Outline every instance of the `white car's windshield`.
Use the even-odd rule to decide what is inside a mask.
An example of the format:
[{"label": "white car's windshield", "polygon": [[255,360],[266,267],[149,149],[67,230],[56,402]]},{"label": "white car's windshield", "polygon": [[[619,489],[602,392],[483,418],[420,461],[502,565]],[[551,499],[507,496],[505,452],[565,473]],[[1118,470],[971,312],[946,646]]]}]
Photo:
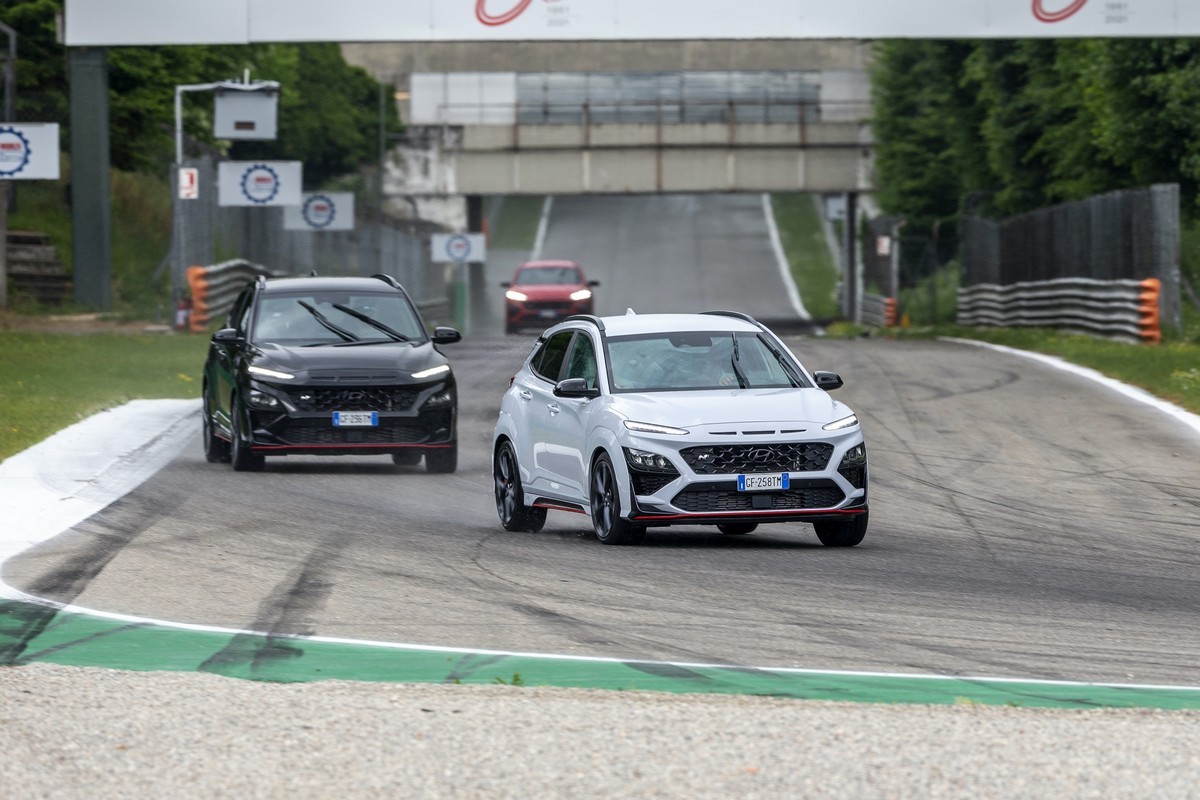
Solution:
[{"label": "white car's windshield", "polygon": [[263,296],[258,308],[251,337],[254,342],[272,342],[296,345],[314,345],[358,342],[423,340],[425,334],[407,302],[397,294],[332,292]]},{"label": "white car's windshield", "polygon": [[735,388],[786,388],[800,385],[791,372],[758,335],[751,333],[709,332],[676,332],[608,338],[607,349],[610,383],[614,392],[724,389]]}]

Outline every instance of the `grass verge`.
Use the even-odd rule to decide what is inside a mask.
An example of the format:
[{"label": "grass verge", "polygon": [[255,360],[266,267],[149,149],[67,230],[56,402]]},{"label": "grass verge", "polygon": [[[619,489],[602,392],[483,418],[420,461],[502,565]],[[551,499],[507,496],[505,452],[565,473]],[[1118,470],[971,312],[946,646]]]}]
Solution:
[{"label": "grass verge", "polygon": [[0,332],[0,461],[23,450],[80,420],[133,399],[184,398],[199,397],[203,365],[208,343],[206,337],[169,334],[92,334],[88,335]]},{"label": "grass verge", "polygon": [[827,320],[837,317],[840,313],[836,295],[838,280],[838,271],[824,237],[818,211],[811,194],[803,193],[772,194],[772,206],[782,245],[804,306],[815,320]]},{"label": "grass verge", "polygon": [[489,247],[500,250],[518,250],[531,251],[534,245],[545,197],[540,195],[513,195],[496,199],[499,205],[494,215],[491,215]]}]

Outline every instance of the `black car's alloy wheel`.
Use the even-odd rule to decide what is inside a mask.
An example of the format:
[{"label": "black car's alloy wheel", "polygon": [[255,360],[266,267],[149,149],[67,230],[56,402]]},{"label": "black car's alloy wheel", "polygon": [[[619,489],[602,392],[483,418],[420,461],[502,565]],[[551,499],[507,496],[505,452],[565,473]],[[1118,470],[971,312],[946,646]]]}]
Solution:
[{"label": "black car's alloy wheel", "polygon": [[516,532],[535,532],[541,530],[546,520],[546,509],[525,507],[523,493],[515,451],[508,440],[502,442],[495,454],[493,466],[494,490],[497,512],[504,530]]},{"label": "black car's alloy wheel", "polygon": [[596,460],[592,467],[590,498],[593,527],[597,537],[603,544],[618,545],[639,544],[645,535],[645,526],[637,526],[620,516],[620,498],[616,475],[609,457],[602,453]]},{"label": "black car's alloy wheel", "polygon": [[858,545],[864,539],[868,524],[868,512],[864,512],[847,521],[841,522],[813,522],[814,528],[820,542],[826,547],[852,547]]},{"label": "black car's alloy wheel", "polygon": [[212,419],[211,404],[207,385],[203,391],[202,430],[202,438],[206,460],[211,463],[230,462],[230,444],[217,436],[215,430]]},{"label": "black car's alloy wheel", "polygon": [[247,418],[246,413],[236,396],[231,404],[232,433],[231,438],[231,459],[234,471],[261,471],[266,463],[263,456],[253,454],[242,430]]}]

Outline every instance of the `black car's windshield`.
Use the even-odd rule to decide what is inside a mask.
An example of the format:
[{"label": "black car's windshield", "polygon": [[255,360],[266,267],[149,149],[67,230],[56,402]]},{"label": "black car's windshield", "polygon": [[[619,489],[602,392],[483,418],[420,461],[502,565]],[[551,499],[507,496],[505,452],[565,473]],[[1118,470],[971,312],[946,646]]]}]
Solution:
[{"label": "black car's windshield", "polygon": [[345,344],[363,344],[424,339],[425,333],[410,306],[403,297],[397,294],[361,292],[313,292],[270,295],[261,298],[255,316],[251,338],[256,343],[272,342],[292,346],[307,346]]},{"label": "black car's windshield", "polygon": [[735,388],[786,388],[800,385],[792,376],[790,367],[785,367],[776,353],[755,333],[707,332],[677,332],[609,338],[607,342],[608,364],[612,389],[616,392],[724,389]]}]

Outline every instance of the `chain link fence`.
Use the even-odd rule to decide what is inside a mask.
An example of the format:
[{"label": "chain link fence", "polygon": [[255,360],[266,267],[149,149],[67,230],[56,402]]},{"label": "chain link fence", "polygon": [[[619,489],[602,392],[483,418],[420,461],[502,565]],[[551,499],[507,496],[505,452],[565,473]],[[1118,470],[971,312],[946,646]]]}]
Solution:
[{"label": "chain link fence", "polygon": [[186,289],[186,267],[197,265],[205,266],[236,258],[246,259],[279,274],[306,275],[368,276],[379,273],[391,275],[402,284],[432,324],[448,324],[453,302],[452,274],[446,265],[432,261],[429,244],[432,234],[445,231],[442,225],[424,220],[399,219],[379,212],[374,202],[364,211],[364,203],[358,201],[354,230],[285,230],[282,207],[234,207],[217,205],[217,159],[208,155],[185,162],[198,170],[200,191],[196,199],[175,201],[178,211],[171,251],[159,270],[170,269],[175,297]]},{"label": "chain link fence", "polygon": [[1164,184],[1142,189],[1116,191],[1075,202],[1061,204],[998,221],[971,216],[962,219],[962,286],[987,283],[1001,285],[1066,278],[1088,278],[1100,280],[1139,280],[1156,277],[1161,283],[1160,309],[1163,324],[1177,329],[1181,324],[1180,293],[1180,221],[1178,184]]}]

